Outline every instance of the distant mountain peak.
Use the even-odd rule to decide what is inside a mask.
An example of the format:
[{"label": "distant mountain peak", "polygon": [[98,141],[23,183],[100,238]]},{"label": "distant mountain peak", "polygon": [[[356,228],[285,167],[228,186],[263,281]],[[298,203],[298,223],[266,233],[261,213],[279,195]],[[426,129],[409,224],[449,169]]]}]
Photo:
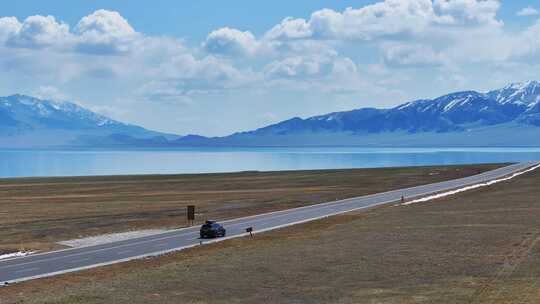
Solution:
[{"label": "distant mountain peak", "polygon": [[529,88],[536,87],[540,86],[540,82],[533,80],[528,80],[530,81],[521,82],[517,82],[509,84],[502,89],[505,90],[503,89],[519,90],[523,90]]},{"label": "distant mountain peak", "polygon": [[[55,120],[70,121],[83,123],[88,127],[100,127],[109,125],[114,126],[128,126],[125,124],[117,121],[89,110],[75,103],[64,101],[45,100],[30,96],[17,94],[5,97],[0,97],[0,107],[8,107],[17,112],[12,114],[19,116],[25,116],[28,118],[41,119],[45,119],[49,118]],[[16,111],[13,107],[17,107]]]},{"label": "distant mountain peak", "polygon": [[[25,139],[17,143],[22,146],[43,145],[56,145],[60,143],[68,145],[77,144],[88,145],[84,140],[91,139],[92,145],[99,145],[100,141],[104,139],[113,143],[115,138],[128,138],[136,142],[142,138],[152,138],[153,142],[159,142],[158,138],[164,136],[168,138],[177,138],[178,136],[151,131],[138,126],[123,123],[92,111],[72,102],[45,100],[21,94],[17,94],[5,97],[0,97],[0,139],[19,137]],[[83,142],[79,138],[84,138]]]},{"label": "distant mountain peak", "polygon": [[536,102],[540,100],[540,82],[536,81],[528,81],[524,82],[513,83],[508,85],[501,89],[488,92],[487,95],[491,98],[502,104],[508,104],[529,105]]},{"label": "distant mountain peak", "polygon": [[390,109],[380,109],[366,108],[349,111],[331,113],[302,119],[297,117],[249,132],[238,133],[234,136],[242,135],[247,136],[276,136],[297,134],[342,133],[357,135],[398,132],[414,133],[431,132],[453,132],[467,130],[471,128],[509,123],[513,121],[540,126],[540,121],[535,117],[540,116],[540,83],[536,81],[511,84],[501,89],[483,93],[475,91],[463,91],[447,94],[434,99],[423,99],[407,102]]}]

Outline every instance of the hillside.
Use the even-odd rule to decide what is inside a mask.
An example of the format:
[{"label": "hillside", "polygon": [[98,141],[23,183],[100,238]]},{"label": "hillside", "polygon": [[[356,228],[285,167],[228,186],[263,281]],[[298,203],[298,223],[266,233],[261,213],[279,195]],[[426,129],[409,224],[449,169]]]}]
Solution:
[{"label": "hillside", "polygon": [[223,137],[206,137],[198,135],[179,136],[151,131],[138,126],[123,123],[98,114],[73,103],[48,101],[22,95],[0,97],[0,147],[6,148],[63,147],[172,147],[195,146],[325,146],[340,145],[363,146],[538,146],[540,142],[540,83],[535,81],[512,84],[500,89],[482,93],[474,91],[456,92],[433,99],[425,99],[408,102],[389,109],[363,108],[350,111],[338,112],[306,118],[297,117],[251,131],[241,132]]},{"label": "hillside", "polygon": [[480,145],[493,146],[509,145],[524,146],[538,146],[540,133],[540,83],[535,81],[512,84],[501,89],[483,93],[472,91],[457,92],[433,99],[411,101],[389,109],[366,108],[311,117],[304,119],[297,117],[251,131],[238,133],[222,138],[180,138],[177,143],[189,145],[315,145],[408,146],[450,145],[465,146],[476,146]]},{"label": "hillside", "polygon": [[172,139],[176,137],[161,133],[148,130],[138,126],[123,123],[95,113],[74,103],[43,100],[23,95],[14,95],[6,97],[0,97],[0,147],[42,147],[65,146],[88,146],[119,142],[122,140],[134,142],[140,140],[146,143],[153,142],[166,142],[167,138]]}]

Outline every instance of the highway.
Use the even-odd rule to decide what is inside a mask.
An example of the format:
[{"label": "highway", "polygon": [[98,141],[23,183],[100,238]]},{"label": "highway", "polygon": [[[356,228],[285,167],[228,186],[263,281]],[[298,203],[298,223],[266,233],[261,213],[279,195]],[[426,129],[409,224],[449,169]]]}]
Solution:
[{"label": "highway", "polygon": [[[199,227],[191,227],[166,232],[154,235],[100,245],[69,249],[0,261],[0,285],[4,287],[8,283],[13,283],[97,267],[174,251],[201,245],[199,237]],[[421,197],[443,191],[451,190],[500,178],[536,166],[537,162],[526,162],[512,165],[469,177],[432,184],[397,190],[354,198],[286,210],[230,220],[221,222],[227,230],[227,237],[210,240],[202,240],[203,244],[239,237],[246,235],[246,228],[253,227],[254,233],[277,229],[334,215],[399,201],[403,195],[408,199]]]}]

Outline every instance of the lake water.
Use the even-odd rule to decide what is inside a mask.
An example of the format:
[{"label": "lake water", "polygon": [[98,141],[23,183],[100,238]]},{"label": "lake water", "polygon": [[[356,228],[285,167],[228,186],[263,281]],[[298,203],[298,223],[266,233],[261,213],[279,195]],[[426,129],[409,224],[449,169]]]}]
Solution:
[{"label": "lake water", "polygon": [[0,150],[0,177],[57,176],[70,176],[132,174],[208,173],[213,172],[230,172],[254,170],[264,171],[284,170],[383,167],[506,162],[514,162],[532,160],[540,160],[540,148],[367,148],[345,147],[325,147],[323,148],[201,148],[122,150]]}]

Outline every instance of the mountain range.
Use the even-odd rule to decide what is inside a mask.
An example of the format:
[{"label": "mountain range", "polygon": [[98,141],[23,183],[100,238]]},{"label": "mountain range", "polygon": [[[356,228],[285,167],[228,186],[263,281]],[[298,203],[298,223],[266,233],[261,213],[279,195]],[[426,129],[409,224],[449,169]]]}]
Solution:
[{"label": "mountain range", "polygon": [[60,102],[45,100],[23,95],[13,95],[6,97],[0,97],[0,147],[5,148],[61,147],[72,146],[92,146],[115,145],[127,137],[132,141],[139,139],[143,145],[148,142],[167,142],[178,138],[178,136],[151,131],[138,126],[123,123],[95,113],[74,103],[68,102]]},{"label": "mountain range", "polygon": [[297,117],[251,131],[237,133],[223,137],[207,137],[196,135],[180,136],[151,131],[137,126],[122,123],[92,112],[73,103],[48,101],[22,95],[16,95],[0,98],[0,147],[74,146],[83,147],[108,147],[112,146],[129,147],[219,146],[314,146],[337,145],[375,146],[540,146],[540,81],[511,84],[503,88],[487,92],[466,91],[453,93],[436,98],[411,101],[389,109],[363,108],[351,111],[337,112],[303,119]]}]

